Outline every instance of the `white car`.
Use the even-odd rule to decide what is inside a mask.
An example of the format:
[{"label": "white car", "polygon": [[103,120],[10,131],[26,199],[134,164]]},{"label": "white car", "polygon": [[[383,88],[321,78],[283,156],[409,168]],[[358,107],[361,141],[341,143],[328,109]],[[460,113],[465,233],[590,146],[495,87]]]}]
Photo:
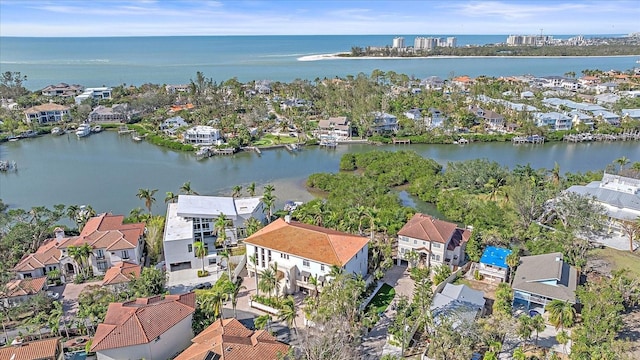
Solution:
[{"label": "white car", "polygon": [[57,300],[59,298],[60,294],[56,292],[50,291],[46,291],[46,296],[54,300]]}]

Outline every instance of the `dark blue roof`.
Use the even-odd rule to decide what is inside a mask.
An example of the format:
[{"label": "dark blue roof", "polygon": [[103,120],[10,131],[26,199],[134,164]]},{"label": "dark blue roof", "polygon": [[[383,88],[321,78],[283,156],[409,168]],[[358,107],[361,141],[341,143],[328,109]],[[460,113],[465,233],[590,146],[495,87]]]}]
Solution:
[{"label": "dark blue roof", "polygon": [[507,268],[506,259],[507,256],[513,252],[508,249],[491,246],[488,246],[484,251],[479,263],[505,268]]}]

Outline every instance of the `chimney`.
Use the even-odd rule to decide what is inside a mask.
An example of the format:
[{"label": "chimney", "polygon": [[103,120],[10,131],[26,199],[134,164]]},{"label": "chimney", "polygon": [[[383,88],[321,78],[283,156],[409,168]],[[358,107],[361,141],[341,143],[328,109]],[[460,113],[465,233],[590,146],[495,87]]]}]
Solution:
[{"label": "chimney", "polygon": [[54,231],[55,237],[57,242],[61,242],[64,239],[65,235],[64,229],[60,227],[56,227]]},{"label": "chimney", "polygon": [[291,216],[289,215],[284,215],[286,216],[284,218],[285,222],[289,224],[291,220]]}]

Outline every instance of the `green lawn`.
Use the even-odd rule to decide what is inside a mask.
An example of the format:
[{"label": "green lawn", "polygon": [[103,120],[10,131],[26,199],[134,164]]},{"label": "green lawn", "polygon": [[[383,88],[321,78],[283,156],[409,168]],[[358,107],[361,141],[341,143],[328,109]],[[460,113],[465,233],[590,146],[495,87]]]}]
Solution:
[{"label": "green lawn", "polygon": [[383,284],[367,307],[366,309],[375,308],[376,313],[380,313],[384,312],[395,296],[395,292],[394,288],[389,285],[385,283]]},{"label": "green lawn", "polygon": [[596,257],[601,258],[611,263],[613,270],[617,270],[627,268],[630,274],[634,274],[638,277],[640,277],[640,255],[627,251],[623,251],[617,250],[610,248],[606,247],[602,249],[597,249],[593,250],[593,255]]},{"label": "green lawn", "polygon": [[297,137],[292,137],[287,134],[281,134],[279,141],[276,136],[272,134],[266,134],[252,144],[255,146],[269,146],[281,144],[290,144],[299,142]]}]

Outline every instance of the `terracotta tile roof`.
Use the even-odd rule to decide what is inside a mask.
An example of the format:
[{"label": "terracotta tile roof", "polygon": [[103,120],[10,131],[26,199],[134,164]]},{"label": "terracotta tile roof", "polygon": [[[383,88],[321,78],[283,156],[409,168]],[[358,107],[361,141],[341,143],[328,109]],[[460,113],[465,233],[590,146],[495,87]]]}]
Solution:
[{"label": "terracotta tile roof", "polygon": [[199,334],[192,340],[193,344],[173,360],[202,360],[214,358],[214,354],[218,355],[220,360],[273,360],[278,359],[278,354],[286,354],[289,349],[288,345],[280,342],[274,337],[264,330],[252,331],[246,328],[235,318],[217,320]]},{"label": "terracotta tile roof", "polygon": [[61,252],[57,247],[56,239],[47,239],[35,253],[29,254],[23,257],[23,259],[14,267],[14,271],[30,271],[39,268],[43,268],[47,265],[52,265],[59,264],[61,256]]},{"label": "terracotta tile roof", "polygon": [[465,242],[470,238],[471,233],[467,230],[459,229],[456,224],[436,219],[428,215],[417,213],[398,231],[398,235],[405,236],[416,239],[433,241],[445,244],[457,232],[460,236],[462,241]]},{"label": "terracotta tile roof", "polygon": [[58,248],[67,248],[70,246],[79,246],[85,243],[89,244],[94,248],[106,249],[111,251],[129,249],[134,248],[138,246],[140,237],[144,234],[145,224],[143,223],[123,224],[124,215],[113,215],[105,213],[88,220],[79,237],[68,238],[61,242]]},{"label": "terracotta tile roof", "polygon": [[0,348],[0,359],[13,360],[57,360],[62,351],[59,341],[59,338],[51,338],[47,339],[39,340],[24,343],[20,346],[9,346]]},{"label": "terracotta tile roof", "polygon": [[41,105],[35,106],[25,110],[25,113],[29,114],[30,113],[34,113],[50,111],[67,111],[71,108],[62,105],[51,103]]},{"label": "terracotta tile roof", "polygon": [[186,294],[176,295],[168,295],[163,299],[159,296],[122,303],[110,303],[104,322],[98,325],[91,348],[92,352],[103,350],[137,345],[149,343],[195,312],[195,293],[191,292]]},{"label": "terracotta tile roof", "polygon": [[245,243],[270,249],[331,265],[344,266],[353,257],[368,243],[369,239],[361,236],[341,232],[334,230],[293,221],[289,223],[282,219],[278,219],[260,230],[245,240]]},{"label": "terracotta tile roof", "polygon": [[13,280],[6,284],[7,294],[1,293],[0,297],[7,298],[23,296],[34,295],[43,290],[46,284],[47,277],[45,276],[42,277]]},{"label": "terracotta tile roof", "polygon": [[124,261],[125,262],[120,262],[108,269],[105,273],[102,284],[103,286],[108,285],[113,285],[118,284],[125,283],[130,281],[132,277],[136,278],[140,276],[141,270],[141,265],[136,264]]}]

